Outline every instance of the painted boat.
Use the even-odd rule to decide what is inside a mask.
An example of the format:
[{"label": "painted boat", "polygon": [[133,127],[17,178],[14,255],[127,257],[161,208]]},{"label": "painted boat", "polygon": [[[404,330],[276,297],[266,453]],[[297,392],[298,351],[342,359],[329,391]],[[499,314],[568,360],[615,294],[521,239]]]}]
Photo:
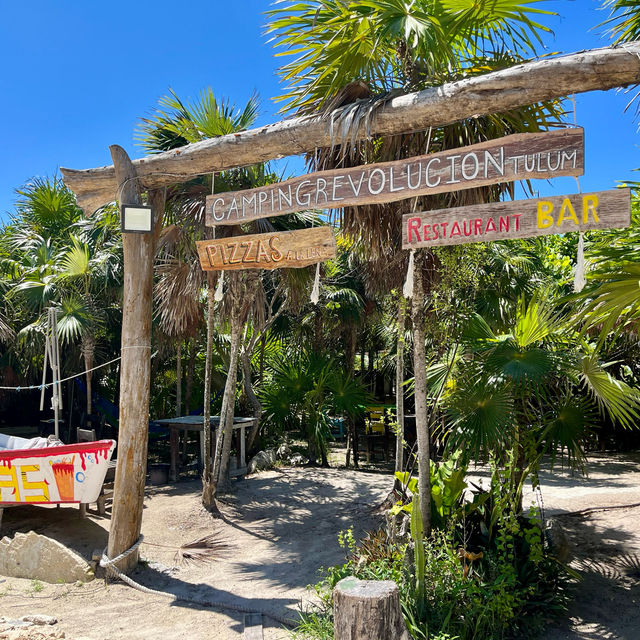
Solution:
[{"label": "painted boat", "polygon": [[0,507],[7,505],[28,504],[90,503],[97,501],[100,493],[116,443],[113,439],[65,445],[42,446],[41,438],[30,440],[0,434]]}]

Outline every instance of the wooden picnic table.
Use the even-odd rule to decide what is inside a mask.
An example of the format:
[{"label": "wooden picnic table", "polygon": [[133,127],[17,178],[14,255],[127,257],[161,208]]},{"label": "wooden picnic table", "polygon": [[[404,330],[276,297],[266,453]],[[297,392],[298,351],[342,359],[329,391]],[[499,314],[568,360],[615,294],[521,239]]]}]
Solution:
[{"label": "wooden picnic table", "polygon": [[[200,465],[205,459],[203,431],[204,421],[203,416],[191,415],[154,420],[153,423],[168,427],[170,434],[170,451],[171,455],[170,478],[173,482],[178,478],[179,431],[187,432],[191,431],[200,433]],[[246,470],[246,429],[256,425],[256,419],[247,417],[234,417],[233,430],[238,431],[239,443],[237,454],[237,468],[231,475],[242,475]],[[220,416],[211,416],[210,421],[212,432],[212,448],[215,442],[213,435],[220,422]]]}]

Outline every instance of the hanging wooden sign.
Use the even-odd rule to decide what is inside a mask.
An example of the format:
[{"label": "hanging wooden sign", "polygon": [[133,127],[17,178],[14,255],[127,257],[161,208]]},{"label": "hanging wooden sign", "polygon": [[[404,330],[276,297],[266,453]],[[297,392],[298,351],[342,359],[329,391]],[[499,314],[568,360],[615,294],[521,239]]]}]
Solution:
[{"label": "hanging wooden sign", "polygon": [[276,232],[232,237],[218,240],[206,240],[196,242],[202,269],[206,271],[219,270],[294,268],[303,267],[335,258],[337,254],[335,237],[330,227],[313,228],[286,232]]},{"label": "hanging wooden sign", "polygon": [[623,228],[630,225],[630,190],[625,188],[601,192],[477,205],[403,215],[403,248],[408,249],[444,245],[449,245],[539,236],[594,229]]},{"label": "hanging wooden sign", "polygon": [[584,166],[584,133],[581,127],[541,133],[517,134],[458,149],[396,161],[335,170],[317,172],[259,188],[216,194],[206,197],[206,224],[210,226],[237,224],[261,218],[281,215],[308,209],[328,209],[396,201],[416,196],[441,193],[493,184],[533,178],[547,178],[582,175]]}]

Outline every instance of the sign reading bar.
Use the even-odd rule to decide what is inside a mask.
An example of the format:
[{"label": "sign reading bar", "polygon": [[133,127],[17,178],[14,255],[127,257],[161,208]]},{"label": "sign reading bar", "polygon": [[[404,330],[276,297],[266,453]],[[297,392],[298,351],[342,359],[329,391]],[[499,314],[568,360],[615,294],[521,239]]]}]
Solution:
[{"label": "sign reading bar", "polygon": [[396,161],[335,170],[317,172],[259,188],[209,195],[206,202],[206,225],[211,226],[233,224],[310,209],[327,209],[395,201],[422,195],[442,193],[486,185],[533,178],[547,178],[582,175],[584,166],[584,133],[581,127],[541,133],[517,134],[462,148]]},{"label": "sign reading bar", "polygon": [[626,188],[600,192],[508,202],[492,203],[403,215],[403,249],[409,249],[442,245],[449,245],[530,237],[594,229],[623,228],[630,225],[630,190]]},{"label": "sign reading bar", "polygon": [[198,241],[197,246],[202,269],[206,271],[217,270],[300,268],[335,258],[337,253],[335,237],[330,227],[313,228],[286,232],[277,232],[231,237],[226,239]]}]

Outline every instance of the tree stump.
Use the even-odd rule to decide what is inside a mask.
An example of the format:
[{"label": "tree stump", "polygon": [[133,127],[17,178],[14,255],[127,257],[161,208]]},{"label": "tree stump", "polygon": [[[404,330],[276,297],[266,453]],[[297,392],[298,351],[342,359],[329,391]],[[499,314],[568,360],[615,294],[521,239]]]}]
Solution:
[{"label": "tree stump", "polygon": [[334,620],[334,632],[335,640],[410,640],[401,612],[398,588],[394,581],[363,581],[353,577],[347,577],[339,582],[334,589],[333,596]]}]

